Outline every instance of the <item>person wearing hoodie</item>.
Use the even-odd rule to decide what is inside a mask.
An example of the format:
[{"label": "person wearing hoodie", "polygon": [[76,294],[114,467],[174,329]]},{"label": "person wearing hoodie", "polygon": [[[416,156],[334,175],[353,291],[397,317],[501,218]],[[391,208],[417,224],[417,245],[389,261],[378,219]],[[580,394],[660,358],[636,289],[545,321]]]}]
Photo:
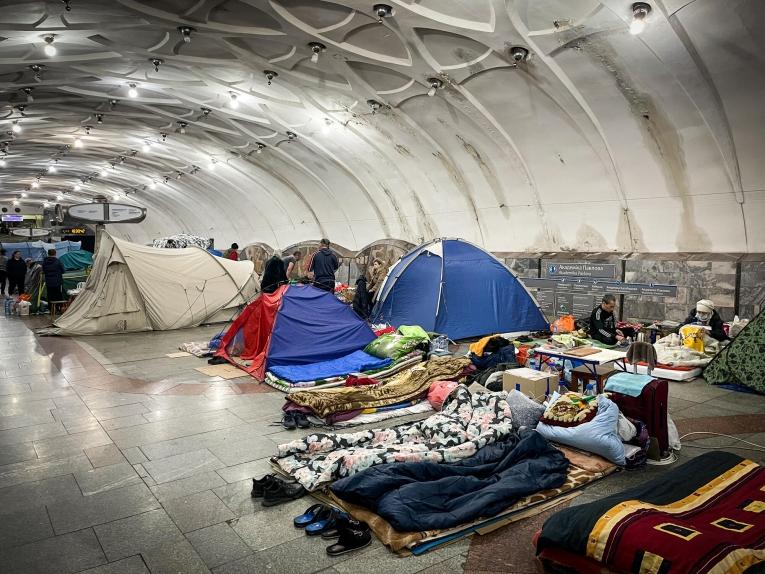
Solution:
[{"label": "person wearing hoodie", "polygon": [[314,286],[327,291],[333,292],[335,285],[335,273],[339,267],[339,261],[336,255],[330,248],[330,241],[324,237],[320,243],[320,249],[313,256],[309,264],[308,269],[309,276],[313,281]]},{"label": "person wearing hoodie", "polygon": [[48,249],[48,256],[44,259],[42,264],[45,280],[47,292],[47,299],[49,304],[54,301],[61,301],[63,297],[62,290],[64,269],[63,265],[57,257],[55,249]]},{"label": "person wearing hoodie", "polygon": [[17,290],[19,295],[24,294],[24,285],[27,272],[27,264],[21,256],[21,252],[17,250],[13,252],[11,259],[7,260],[6,269],[8,281],[8,293],[10,297]]}]

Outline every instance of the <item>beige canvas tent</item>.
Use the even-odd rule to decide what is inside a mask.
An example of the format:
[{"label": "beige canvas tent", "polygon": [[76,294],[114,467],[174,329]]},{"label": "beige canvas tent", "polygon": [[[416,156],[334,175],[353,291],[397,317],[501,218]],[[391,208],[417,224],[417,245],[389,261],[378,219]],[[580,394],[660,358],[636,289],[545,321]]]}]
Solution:
[{"label": "beige canvas tent", "polygon": [[251,261],[238,262],[217,257],[197,246],[183,249],[161,249],[139,245],[114,238],[104,233],[101,238],[91,274],[84,289],[67,311],[54,323],[55,333],[63,335],[88,335],[157,330],[169,330],[197,326],[204,323],[230,320],[237,306],[247,303],[257,292],[260,286]]}]

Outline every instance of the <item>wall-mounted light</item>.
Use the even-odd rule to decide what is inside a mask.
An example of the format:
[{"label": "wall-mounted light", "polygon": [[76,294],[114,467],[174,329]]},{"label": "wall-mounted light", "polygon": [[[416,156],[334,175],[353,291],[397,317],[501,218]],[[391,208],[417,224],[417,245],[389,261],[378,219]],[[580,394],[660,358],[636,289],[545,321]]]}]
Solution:
[{"label": "wall-mounted light", "polygon": [[327,47],[323,44],[318,42],[310,42],[308,45],[312,51],[312,55],[310,59],[312,63],[317,63],[319,58],[320,53],[325,51]]},{"label": "wall-mounted light", "polygon": [[44,50],[45,54],[49,57],[54,57],[57,53],[57,48],[53,45],[54,39],[54,35],[48,35],[43,38],[46,43]]},{"label": "wall-mounted light", "polygon": [[391,6],[384,4],[377,4],[373,6],[373,13],[378,17],[378,23],[382,24],[384,19],[388,18],[393,16],[393,10]]},{"label": "wall-mounted light", "polygon": [[272,80],[276,77],[278,77],[278,73],[274,71],[270,70],[264,70],[263,74],[265,75],[268,81],[268,85],[272,85]]},{"label": "wall-mounted light", "polygon": [[632,4],[632,20],[630,24],[629,30],[632,35],[638,35],[644,30],[647,16],[652,10],[650,4],[643,2],[636,2]]},{"label": "wall-mounted light", "polygon": [[182,37],[184,43],[191,43],[191,37],[192,33],[196,31],[196,29],[190,26],[180,26],[176,29],[181,33]]},{"label": "wall-mounted light", "polygon": [[164,62],[165,61],[159,58],[151,58],[150,61],[154,67],[156,73],[157,72],[159,71],[159,66],[163,64]]},{"label": "wall-mounted light", "polygon": [[136,98],[138,97],[138,93],[137,88],[135,83],[130,83],[129,85],[128,96],[131,98]]},{"label": "wall-mounted light", "polygon": [[427,95],[431,97],[435,95],[437,90],[443,87],[443,81],[438,78],[428,78],[428,82],[430,86]]}]

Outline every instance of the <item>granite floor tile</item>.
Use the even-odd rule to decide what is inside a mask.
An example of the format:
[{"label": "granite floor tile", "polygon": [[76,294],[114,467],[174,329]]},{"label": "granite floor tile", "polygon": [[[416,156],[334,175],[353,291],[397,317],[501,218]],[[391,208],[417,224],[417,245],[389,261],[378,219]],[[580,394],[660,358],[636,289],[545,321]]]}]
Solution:
[{"label": "granite floor tile", "polygon": [[78,574],[150,574],[141,556],[133,556],[101,566],[83,571]]},{"label": "granite floor tile", "polygon": [[29,460],[0,467],[0,488],[28,482],[33,482],[92,468],[89,459],[83,454],[63,458],[46,458]]},{"label": "granite floor tile", "polygon": [[171,519],[162,508],[94,527],[95,531],[107,557],[111,561],[140,553],[166,542],[175,542],[183,540],[183,536]]},{"label": "granite floor tile", "polygon": [[239,517],[252,514],[263,509],[260,498],[254,498],[251,496],[252,482],[250,478],[233,483],[214,488],[213,492]]},{"label": "granite floor tile", "polygon": [[112,439],[120,448],[126,448],[148,444],[171,439],[199,434],[206,432],[243,424],[242,420],[225,410],[220,410],[171,420],[149,423],[139,426],[108,431]]},{"label": "granite floor tile", "polygon": [[161,459],[147,461],[142,463],[147,472],[155,479],[158,484],[181,479],[204,472],[219,469],[226,466],[207,450],[203,449]]},{"label": "granite floor tile", "polygon": [[83,449],[94,468],[116,464],[126,460],[119,449],[113,444],[107,444],[104,445]]},{"label": "granite floor tile", "polygon": [[108,431],[123,428],[138,426],[148,422],[141,414],[134,415],[99,421],[102,428]]},{"label": "granite floor tile", "polygon": [[68,434],[63,424],[58,422],[49,423],[14,429],[0,431],[0,445],[8,445],[47,439],[47,438],[63,436]]},{"label": "granite floor tile", "polygon": [[276,451],[276,444],[264,437],[251,437],[246,439],[234,442],[229,442],[209,447],[210,452],[223,462],[227,467],[273,456]]},{"label": "granite floor tile", "polygon": [[223,522],[236,517],[234,513],[210,490],[202,492],[168,500],[162,503],[166,511],[183,533],[188,532]]},{"label": "granite floor tile", "polygon": [[55,532],[59,534],[69,532],[139,514],[143,512],[157,508],[159,504],[145,485],[141,484],[116,489],[84,497],[80,501],[72,502],[67,501],[51,503],[48,507],[49,514]]},{"label": "granite floor tile", "polygon": [[45,539],[40,541],[0,551],[0,562],[3,566],[3,574],[42,574],[46,573],[57,574],[70,574],[105,563],[106,559],[98,541],[92,529],[85,529],[80,531]]},{"label": "granite floor tile", "polygon": [[82,417],[84,418],[62,422],[70,435],[79,434],[91,431],[102,431],[103,429],[98,421],[93,417]]},{"label": "granite floor tile", "polygon": [[160,502],[168,501],[179,497],[186,496],[223,486],[227,483],[215,471],[208,471],[175,481],[167,482],[151,487],[152,492]]},{"label": "granite floor tile", "polygon": [[152,574],[210,574],[210,571],[188,541],[184,540],[177,542],[168,542],[141,553]]},{"label": "granite floor tile", "polygon": [[[463,555],[458,555],[444,561],[419,571],[417,574],[449,574],[462,573],[466,562],[466,557]],[[536,569],[532,571],[528,571],[529,574],[536,574]]]},{"label": "granite floor tile", "polygon": [[237,465],[217,470],[218,474],[229,483],[238,482],[245,479],[254,477],[259,478],[272,471],[268,457],[263,459],[252,461]]},{"label": "granite floor tile", "polygon": [[21,462],[38,458],[32,442],[27,443],[23,443],[0,446],[0,466]]},{"label": "granite floor tile", "polygon": [[43,507],[47,504],[51,504],[58,501],[71,500],[80,500],[82,496],[81,492],[72,474],[67,474],[33,482],[29,482],[0,489],[0,515],[7,513],[12,513],[35,507]]},{"label": "granite floor tile", "polygon": [[53,531],[44,505],[11,513],[3,513],[0,517],[0,548],[4,548],[21,545],[53,536]]},{"label": "granite floor tile", "polygon": [[0,430],[4,430],[20,428],[44,424],[55,423],[56,419],[51,414],[49,410],[44,413],[40,412],[36,413],[23,414],[19,414],[8,416],[0,416]]},{"label": "granite floor tile", "polygon": [[468,550],[470,543],[470,539],[464,539],[420,556],[401,557],[391,552],[383,545],[362,554],[345,556],[347,559],[333,566],[340,574],[354,574],[358,572],[373,572],[377,574],[413,574],[459,555]]},{"label": "granite floor tile", "polygon": [[126,461],[124,460],[118,463],[93,469],[88,471],[75,473],[74,476],[84,496],[88,496],[114,489],[137,484],[142,483],[141,479],[135,471],[133,467]]},{"label": "granite floor tile", "polygon": [[98,420],[106,420],[134,415],[140,415],[149,411],[143,403],[137,401],[136,403],[119,405],[119,406],[97,409],[92,409],[92,413]]},{"label": "granite floor tile", "polygon": [[308,507],[317,501],[311,497],[303,497],[303,498],[283,505],[264,509],[251,515],[247,515],[235,520],[231,521],[231,525],[243,541],[254,550],[258,551],[299,538],[305,537],[304,532],[300,529],[295,528],[292,522],[294,516],[302,513]]},{"label": "granite floor tile", "polygon": [[142,463],[148,460],[144,454],[139,447],[132,447],[128,448],[124,448],[120,449],[124,457],[132,464],[137,464]]},{"label": "granite floor tile", "polygon": [[34,442],[34,446],[40,458],[47,457],[64,457],[74,455],[87,448],[111,444],[111,439],[105,431],[98,429],[71,435],[36,441]]},{"label": "granite floor tile", "polygon": [[160,441],[140,446],[143,453],[150,459],[164,458],[193,451],[238,441],[244,436],[251,436],[251,430],[249,425],[240,425],[232,427],[164,441]]},{"label": "granite floor tile", "polygon": [[211,568],[242,558],[253,552],[227,523],[222,523],[187,533],[186,537],[207,566]]}]

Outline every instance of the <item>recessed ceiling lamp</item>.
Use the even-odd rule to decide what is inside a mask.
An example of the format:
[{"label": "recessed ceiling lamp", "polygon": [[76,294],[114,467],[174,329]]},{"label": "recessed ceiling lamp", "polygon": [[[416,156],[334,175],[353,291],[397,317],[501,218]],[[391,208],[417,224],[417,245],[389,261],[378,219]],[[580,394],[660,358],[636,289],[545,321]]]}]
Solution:
[{"label": "recessed ceiling lamp", "polygon": [[165,62],[162,59],[158,58],[151,58],[150,60],[154,67],[156,73],[157,72],[159,71],[159,66]]},{"label": "recessed ceiling lamp", "polygon": [[530,53],[528,49],[524,47],[520,46],[513,46],[509,48],[509,54],[512,60],[517,64],[522,63],[528,61],[530,57]]},{"label": "recessed ceiling lamp", "polygon": [[191,43],[191,37],[192,33],[196,31],[196,29],[190,26],[180,26],[176,29],[181,33],[184,43]]},{"label": "recessed ceiling lamp", "polygon": [[320,53],[325,51],[327,47],[323,44],[318,42],[310,42],[308,45],[312,51],[312,55],[310,59],[312,63],[317,63],[319,58]]},{"label": "recessed ceiling lamp", "polygon": [[377,4],[373,6],[373,10],[374,14],[378,17],[378,23],[382,24],[384,19],[393,16],[393,10],[391,6],[384,4]]},{"label": "recessed ceiling lamp", "polygon": [[53,45],[54,39],[54,35],[48,35],[44,37],[46,44],[44,50],[45,54],[50,57],[54,57],[57,53],[57,48]]},{"label": "recessed ceiling lamp", "polygon": [[82,148],[84,144],[83,143],[80,137],[76,137],[74,141],[74,147],[77,148]]},{"label": "recessed ceiling lamp", "polygon": [[138,92],[136,88],[136,84],[134,83],[130,83],[129,85],[128,96],[132,98],[134,98],[138,97]]},{"label": "recessed ceiling lamp", "polygon": [[[237,94],[233,92],[229,92],[230,100],[230,107],[233,109],[237,109],[239,105]],[[204,114],[204,109],[203,112]]]},{"label": "recessed ceiling lamp", "polygon": [[22,130],[22,128],[19,122],[15,120],[12,126],[12,131],[15,133],[20,133]]},{"label": "recessed ceiling lamp", "polygon": [[428,78],[428,82],[430,86],[429,91],[428,89],[427,95],[431,97],[435,95],[437,90],[443,87],[443,81],[438,78]]},{"label": "recessed ceiling lamp", "polygon": [[276,77],[278,77],[278,73],[274,71],[270,70],[264,70],[263,74],[265,75],[268,81],[268,85],[272,85],[272,80]]},{"label": "recessed ceiling lamp", "polygon": [[652,10],[650,4],[643,2],[636,2],[632,4],[632,20],[630,24],[629,30],[632,35],[638,35],[644,30],[647,16]]}]

